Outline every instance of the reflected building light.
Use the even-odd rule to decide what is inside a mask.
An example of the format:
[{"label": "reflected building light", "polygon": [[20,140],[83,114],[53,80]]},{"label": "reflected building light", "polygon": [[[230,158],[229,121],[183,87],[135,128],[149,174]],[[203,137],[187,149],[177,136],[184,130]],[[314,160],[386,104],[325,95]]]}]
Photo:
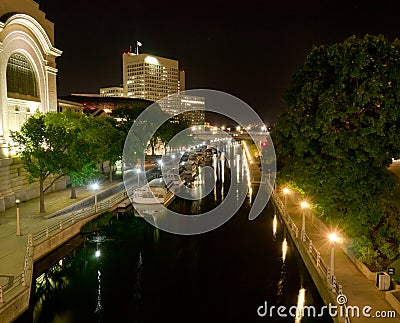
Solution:
[{"label": "reflected building light", "polygon": [[252,201],[252,196],[253,190],[251,186],[249,186],[249,202],[251,205]]},{"label": "reflected building light", "polygon": [[283,263],[285,262],[286,258],[287,251],[288,245],[287,247],[287,242],[286,237],[283,241],[282,246],[282,257]]},{"label": "reflected building light", "polygon": [[296,310],[295,323],[299,323],[302,320],[304,307],[305,303],[305,291],[307,291],[303,288],[302,287],[299,291],[297,303]]},{"label": "reflected building light", "polygon": [[225,173],[224,175],[225,169],[225,156],[223,152],[221,154],[221,179],[223,184],[224,182],[224,177]]},{"label": "reflected building light", "polygon": [[237,183],[241,182],[240,181],[240,157],[238,154],[236,157],[236,170],[237,174],[236,175]]},{"label": "reflected building light", "polygon": [[95,313],[98,313],[102,311],[101,296],[101,274],[100,270],[97,271],[98,289],[97,302],[96,306]]},{"label": "reflected building light", "polygon": [[215,155],[213,157],[213,161],[214,175],[215,183],[217,180],[217,156]]},{"label": "reflected building light", "polygon": [[277,217],[275,213],[273,220],[273,234],[274,238],[276,237],[277,229]]}]

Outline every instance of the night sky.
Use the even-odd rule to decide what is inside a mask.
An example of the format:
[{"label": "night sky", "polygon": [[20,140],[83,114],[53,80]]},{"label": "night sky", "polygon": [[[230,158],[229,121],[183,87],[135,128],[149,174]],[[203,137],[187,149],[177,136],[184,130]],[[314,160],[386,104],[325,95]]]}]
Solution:
[{"label": "night sky", "polygon": [[204,88],[220,90],[237,96],[256,110],[267,124],[272,124],[284,106],[283,96],[293,74],[302,64],[307,54],[314,45],[329,44],[342,41],[351,35],[382,34],[391,39],[400,37],[400,1],[375,0],[345,1],[332,0],[328,1],[237,1],[233,3],[226,1],[171,1],[71,0],[67,1],[37,0],[48,19],[55,23],[56,47],[64,52],[58,60],[58,95],[66,95],[73,93],[97,93],[100,87],[122,85],[122,53],[129,50],[131,44],[134,49],[137,40],[143,43],[140,52],[179,60],[181,69],[186,71],[186,89]]}]

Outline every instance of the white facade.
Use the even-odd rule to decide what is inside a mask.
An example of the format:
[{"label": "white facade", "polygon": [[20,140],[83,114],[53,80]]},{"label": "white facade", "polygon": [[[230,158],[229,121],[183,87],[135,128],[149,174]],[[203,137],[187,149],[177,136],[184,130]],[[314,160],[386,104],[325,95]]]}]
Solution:
[{"label": "white facade", "polygon": [[184,118],[192,125],[204,124],[204,113],[205,103],[203,98],[184,95],[185,87],[185,72],[179,69],[179,61],[147,54],[123,53],[123,85],[124,95],[128,97],[145,99],[158,102],[163,110],[172,115],[185,112]]},{"label": "white facade", "polygon": [[54,47],[54,24],[46,19],[44,13],[39,10],[39,5],[32,0],[0,0],[0,17],[4,17],[0,24],[0,143],[1,149],[0,156],[8,157],[8,144],[10,131],[18,130],[28,117],[37,111],[44,112],[57,111],[57,102],[56,79],[57,72],[55,59],[60,56],[62,52]]},{"label": "white facade", "polygon": [[107,87],[103,88],[100,88],[100,97],[124,97],[124,88],[122,87]]},{"label": "white facade", "polygon": [[190,125],[203,125],[205,121],[205,99],[204,97],[179,94],[180,104],[180,113],[184,113],[184,117],[189,124]]},{"label": "white facade", "polygon": [[123,53],[123,78],[124,94],[129,97],[147,99],[153,101],[157,101],[167,96],[181,91],[179,64],[178,61],[147,54],[141,54],[137,55],[132,53]]}]

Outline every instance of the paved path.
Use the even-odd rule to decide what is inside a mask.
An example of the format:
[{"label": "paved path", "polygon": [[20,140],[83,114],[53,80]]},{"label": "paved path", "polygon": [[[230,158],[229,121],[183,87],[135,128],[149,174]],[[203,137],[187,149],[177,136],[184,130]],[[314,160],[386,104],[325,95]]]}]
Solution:
[{"label": "paved path", "polygon": [[[35,233],[53,224],[58,222],[67,215],[62,215],[47,219],[48,215],[67,207],[90,196],[93,196],[93,191],[84,187],[79,187],[77,190],[77,199],[70,199],[70,189],[68,188],[60,191],[48,193],[45,197],[46,214],[39,214],[39,200],[38,198],[27,201],[20,204],[20,219],[22,236],[16,236],[16,207],[9,208],[4,212],[0,212],[0,284],[3,285],[10,282],[11,277],[21,274],[23,269],[25,253],[28,240],[28,234]],[[118,178],[113,183],[109,183],[106,178],[101,185],[100,192],[121,182]]]},{"label": "paved path", "polygon": [[[342,285],[343,293],[347,297],[348,301],[347,305],[352,306],[357,305],[360,309],[361,316],[363,306],[370,306],[373,308],[370,313],[371,318],[362,317],[358,318],[351,318],[351,322],[400,322],[400,313],[396,313],[398,318],[373,318],[372,315],[380,314],[375,311],[393,311],[393,309],[385,299],[385,292],[378,290],[375,286],[375,282],[368,280],[359,270],[341,248],[335,246],[335,274],[338,283]],[[318,227],[312,223],[312,212],[309,209],[306,213],[306,233],[313,242],[328,268],[330,265],[330,260],[331,250],[328,238],[329,233],[327,228]],[[300,199],[293,191],[287,201],[288,211],[293,220],[296,224],[300,232],[302,223],[302,211],[300,207]],[[318,221],[313,221],[315,224]],[[282,195],[282,202],[284,200]]]}]

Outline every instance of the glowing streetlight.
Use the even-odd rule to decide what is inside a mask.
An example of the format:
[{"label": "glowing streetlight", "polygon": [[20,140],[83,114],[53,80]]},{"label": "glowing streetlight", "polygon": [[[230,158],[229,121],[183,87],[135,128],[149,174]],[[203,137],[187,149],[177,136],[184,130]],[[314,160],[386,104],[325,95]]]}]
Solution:
[{"label": "glowing streetlight", "polygon": [[336,242],[340,241],[339,240],[339,238],[336,232],[332,232],[334,233],[330,233],[328,237],[331,244],[331,254],[330,273],[330,282],[332,289],[333,292],[335,287],[334,284],[334,251]]},{"label": "glowing streetlight", "polygon": [[17,224],[16,222],[17,227],[16,230],[16,234],[17,236],[21,236],[22,234],[21,235],[20,220],[20,207],[19,209],[20,200],[18,199],[15,200],[16,206],[16,220]]},{"label": "glowing streetlight", "polygon": [[302,201],[300,205],[301,205],[302,211],[302,223],[301,234],[301,238],[304,242],[305,230],[305,211],[308,207],[309,209],[309,203],[306,201]]}]

